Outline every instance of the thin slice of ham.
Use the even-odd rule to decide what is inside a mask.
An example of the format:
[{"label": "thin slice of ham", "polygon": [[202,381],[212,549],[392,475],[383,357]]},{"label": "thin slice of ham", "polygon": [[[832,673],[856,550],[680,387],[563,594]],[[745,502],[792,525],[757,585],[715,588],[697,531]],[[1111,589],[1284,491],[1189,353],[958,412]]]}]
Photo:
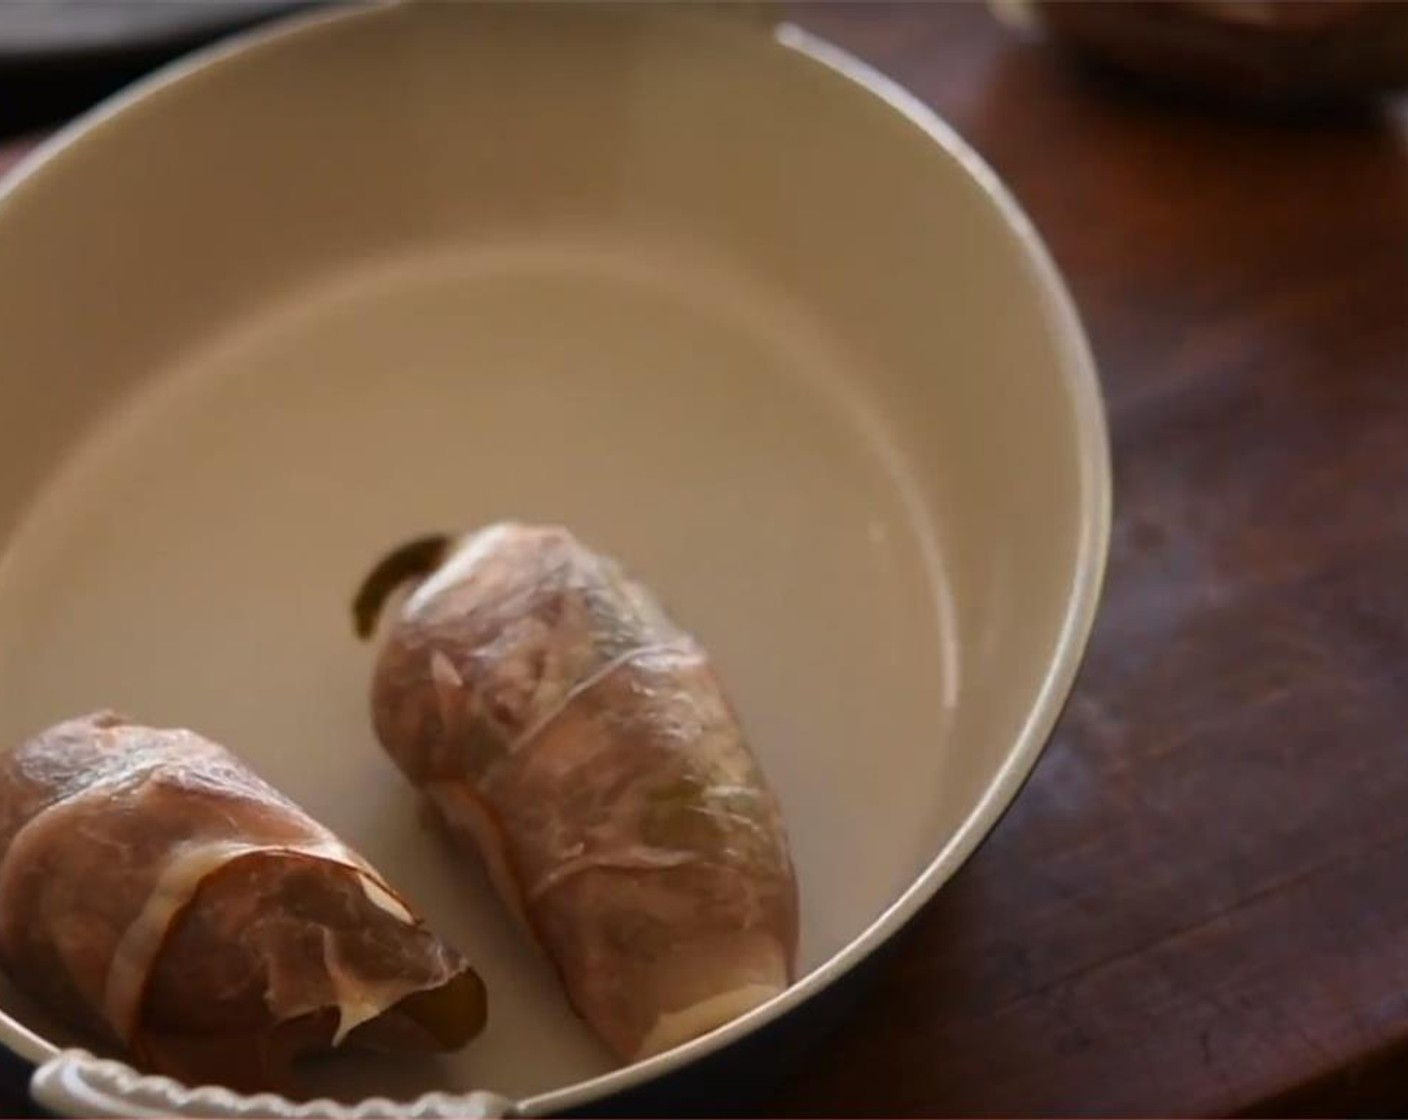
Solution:
[{"label": "thin slice of ham", "polygon": [[378,736],[406,775],[426,793],[451,830],[477,845],[505,902],[527,925],[552,960],[576,1009],[622,1059],[640,1059],[706,1033],[781,993],[793,977],[797,935],[796,887],[779,806],[745,740],[704,649],[670,620],[646,588],[563,529],[505,523],[471,534],[437,554],[430,537],[401,548],[379,566],[359,599],[359,628],[366,631],[393,572],[424,577],[398,611],[379,656],[373,686],[373,715]]},{"label": "thin slice of ham", "polygon": [[445,1001],[433,1029],[382,1032],[430,1050],[460,1046],[483,1026],[483,989],[460,955],[431,934],[370,864],[220,746],[190,731],[151,729],[108,712],[60,724],[0,756],[0,964],[14,982],[76,1028],[105,1036],[149,1067],[190,1080],[220,1080],[239,1088],[276,1087],[296,1054],[374,1035],[375,1019],[408,1014],[409,998],[435,992]]}]

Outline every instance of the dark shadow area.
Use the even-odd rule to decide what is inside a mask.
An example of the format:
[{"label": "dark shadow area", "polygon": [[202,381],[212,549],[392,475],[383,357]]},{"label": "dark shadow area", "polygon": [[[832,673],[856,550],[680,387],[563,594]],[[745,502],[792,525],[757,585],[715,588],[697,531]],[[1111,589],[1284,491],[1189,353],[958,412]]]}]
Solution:
[{"label": "dark shadow area", "polygon": [[1055,48],[1077,79],[1086,83],[1093,95],[1140,102],[1157,111],[1187,113],[1226,119],[1233,119],[1264,127],[1282,127],[1295,129],[1334,128],[1370,125],[1381,116],[1383,101],[1381,97],[1317,99],[1279,103],[1227,99],[1202,88],[1184,85],[1158,74],[1138,72],[1072,48]]},{"label": "dark shadow area", "polygon": [[224,36],[313,5],[310,0],[259,0],[195,2],[188,0],[50,0],[45,4],[28,0],[7,0],[0,4],[0,139],[30,131],[58,126],[166,62]]}]

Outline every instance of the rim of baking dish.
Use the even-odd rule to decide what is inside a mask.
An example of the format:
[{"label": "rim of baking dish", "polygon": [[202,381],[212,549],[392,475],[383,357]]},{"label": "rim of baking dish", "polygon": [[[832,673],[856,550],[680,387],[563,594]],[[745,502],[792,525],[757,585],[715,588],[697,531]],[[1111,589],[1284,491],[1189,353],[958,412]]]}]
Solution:
[{"label": "rim of baking dish", "polygon": [[[953,161],[998,213],[1021,255],[1028,276],[1046,305],[1077,424],[1080,488],[1078,557],[1055,653],[1025,721],[995,779],[951,837],[914,881],[850,943],[774,999],[704,1036],[648,1060],[515,1102],[484,1092],[430,1092],[400,1104],[378,1096],[350,1106],[326,1099],[298,1103],[274,1094],[242,1095],[216,1085],[190,1089],[166,1077],[143,1074],[123,1062],[97,1059],[83,1051],[63,1051],[0,1010],[0,1041],[18,1056],[48,1070],[46,1095],[57,1092],[89,1113],[102,1103],[84,1088],[133,1107],[123,1115],[174,1115],[196,1109],[203,1115],[300,1117],[357,1120],[383,1116],[439,1117],[500,1114],[541,1115],[570,1110],[651,1081],[720,1050],[792,1012],[851,971],[906,923],[969,857],[1001,818],[1027,779],[1059,718],[1084,656],[1103,586],[1111,523],[1112,489],[1108,433],[1095,361],[1068,288],[1039,234],[1008,188],[980,155],[930,107],[872,66],[821,37],[785,21],[758,20],[757,29],[783,48],[820,65],[903,116]],[[0,218],[8,202],[75,143],[136,104],[159,95],[188,76],[275,41],[312,34],[333,21],[375,18],[412,0],[376,0],[355,7],[296,13],[236,34],[167,64],[81,115],[24,156],[0,183]],[[750,17],[759,9],[743,5]]]}]

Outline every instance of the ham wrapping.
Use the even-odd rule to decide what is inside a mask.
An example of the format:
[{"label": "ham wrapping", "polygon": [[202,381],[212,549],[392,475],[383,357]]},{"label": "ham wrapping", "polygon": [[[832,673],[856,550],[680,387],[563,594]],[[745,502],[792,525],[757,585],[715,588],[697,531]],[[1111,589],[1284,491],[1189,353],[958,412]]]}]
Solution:
[{"label": "ham wrapping", "polygon": [[704,649],[669,619],[646,588],[562,528],[500,523],[457,540],[426,538],[395,552],[370,575],[356,607],[364,635],[395,584],[420,580],[397,610],[375,667],[372,701],[375,730],[387,750],[452,832],[473,843],[505,903],[547,951],[577,1012],[627,1061],[647,1057],[718,1027],[781,992],[793,979],[797,934],[797,891],[778,804],[746,742]]},{"label": "ham wrapping", "polygon": [[75,1029],[120,1043],[141,1066],[191,1082],[212,1081],[243,1089],[281,1087],[295,1056],[350,1041],[378,1047],[438,1050],[458,1048],[482,1028],[485,1010],[483,986],[458,953],[431,934],[406,903],[367,862],[224,749],[192,732],[140,726],[110,712],[62,723],[0,756],[0,964],[14,983]]}]

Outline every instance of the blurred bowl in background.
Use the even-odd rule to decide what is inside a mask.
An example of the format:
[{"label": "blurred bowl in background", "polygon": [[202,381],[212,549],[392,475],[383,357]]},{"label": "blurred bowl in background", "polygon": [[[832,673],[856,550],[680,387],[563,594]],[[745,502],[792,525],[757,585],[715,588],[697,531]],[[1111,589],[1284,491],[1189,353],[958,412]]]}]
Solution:
[{"label": "blurred bowl in background", "polygon": [[1362,0],[1164,0],[1152,4],[1114,0],[994,0],[992,7],[1008,23],[1035,29],[1081,56],[1167,87],[1212,96],[1224,102],[1270,108],[1296,107],[1363,100],[1408,85],[1408,4]]}]

